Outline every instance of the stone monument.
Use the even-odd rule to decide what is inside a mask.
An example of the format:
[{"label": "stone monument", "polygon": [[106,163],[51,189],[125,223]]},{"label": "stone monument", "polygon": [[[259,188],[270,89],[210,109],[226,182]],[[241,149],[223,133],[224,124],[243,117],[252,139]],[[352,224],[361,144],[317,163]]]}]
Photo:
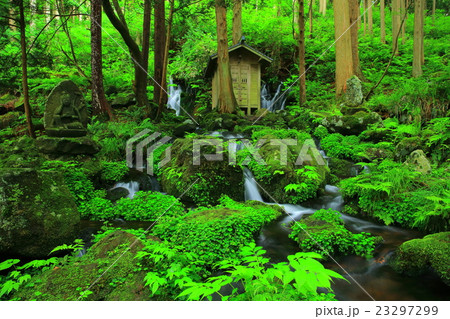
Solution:
[{"label": "stone monument", "polygon": [[87,133],[86,127],[87,127],[88,116],[86,106],[81,92],[74,82],[66,80],[61,82],[53,89],[48,97],[44,117],[44,124],[47,135],[53,137],[76,137],[85,136]]}]

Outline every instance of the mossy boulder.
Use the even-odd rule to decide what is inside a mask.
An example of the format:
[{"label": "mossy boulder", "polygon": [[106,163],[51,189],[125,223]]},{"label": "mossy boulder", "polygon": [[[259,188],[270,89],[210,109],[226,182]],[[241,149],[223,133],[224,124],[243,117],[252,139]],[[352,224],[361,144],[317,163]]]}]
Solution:
[{"label": "mossy boulder", "polygon": [[255,235],[259,234],[262,227],[282,215],[282,208],[276,205],[270,205],[255,201],[248,201],[245,203],[240,203],[232,200],[225,196],[220,199],[220,204],[211,208],[201,207],[191,211],[182,217],[162,218],[152,230],[153,234],[176,245],[183,245],[186,250],[196,254],[197,260],[205,263],[208,269],[215,263],[226,258],[236,258],[240,248],[254,241]]},{"label": "mossy boulder", "polygon": [[88,137],[53,137],[41,136],[36,140],[36,144],[40,152],[47,154],[56,156],[61,155],[91,155],[95,154],[100,151],[100,146],[98,144]]},{"label": "mossy boulder", "polygon": [[346,84],[346,89],[344,95],[344,102],[346,106],[353,107],[359,106],[362,103],[363,99],[362,86],[361,81],[357,76],[353,75],[351,78],[347,79]]},{"label": "mossy boulder", "polygon": [[10,112],[3,115],[0,115],[0,129],[3,129],[8,127],[20,118],[20,113],[18,112]]},{"label": "mossy boulder", "polygon": [[27,136],[20,137],[22,138],[11,140],[7,140],[0,144],[0,168],[26,168],[39,167],[45,160],[44,156],[39,152],[35,144],[35,140]]},{"label": "mossy boulder", "polygon": [[[262,195],[268,201],[272,202],[275,200],[282,203],[300,203],[308,199],[316,197],[317,193],[325,184],[330,171],[324,159],[317,149],[313,141],[307,133],[299,134],[297,141],[297,145],[288,145],[285,139],[280,139],[280,136],[268,134],[261,137],[260,140],[265,140],[258,152],[265,163],[259,163],[253,159],[248,165],[259,185],[263,188]],[[290,184],[299,186],[292,186],[291,190],[284,189]],[[287,155],[281,150],[286,146]],[[286,155],[286,162],[281,158]],[[270,194],[270,198],[265,194]],[[279,146],[280,143],[285,146]]]},{"label": "mossy boulder", "polygon": [[403,161],[414,151],[422,148],[422,141],[420,137],[415,136],[415,137],[404,138],[396,145],[395,150],[395,156],[397,160]]},{"label": "mossy boulder", "polygon": [[358,135],[362,132],[367,129],[368,125],[383,122],[380,116],[378,113],[372,112],[359,111],[354,114],[350,115],[344,115],[340,116],[336,115],[327,117],[322,120],[321,124],[327,128],[330,132],[335,133],[339,133],[345,135]]},{"label": "mossy boulder", "polygon": [[177,125],[174,130],[174,135],[177,137],[183,137],[185,134],[194,132],[195,131],[197,127],[192,120],[189,119]]},{"label": "mossy boulder", "polygon": [[[242,169],[237,165],[229,164],[228,152],[227,147],[217,151],[222,157],[215,160],[206,160],[205,155],[212,154],[216,154],[216,145],[223,146],[223,140],[214,138],[209,136],[198,136],[195,138],[187,138],[175,140],[171,148],[171,160],[161,171],[161,185],[163,190],[168,193],[177,197],[183,195],[183,200],[187,200],[199,204],[215,204],[223,193],[236,200],[243,200],[244,186]],[[200,150],[199,157],[194,154],[194,149]]]},{"label": "mossy boulder", "polygon": [[343,179],[347,178],[354,177],[358,174],[360,170],[360,166],[354,164],[353,162],[346,160],[335,158],[330,158],[329,161],[329,166],[331,173],[337,176],[338,178]]},{"label": "mossy boulder", "polygon": [[450,232],[443,232],[430,235],[428,235],[421,239],[415,239],[405,242],[398,248],[392,261],[391,262],[392,267],[398,272],[412,276],[418,275],[430,269],[430,268],[437,273],[442,280],[448,285],[450,285]]},{"label": "mossy boulder", "polygon": [[[148,288],[144,287],[144,279],[146,272],[137,270],[139,261],[135,258],[137,252],[145,246],[139,238],[125,231],[118,230],[109,234],[91,247],[85,255],[74,260],[70,263],[47,271],[33,278],[26,286],[13,296],[21,300],[72,301],[80,298],[80,293],[86,289],[93,293],[89,295],[88,300],[122,301],[127,300],[132,301],[149,300]],[[39,296],[34,295],[36,291],[40,292]]]},{"label": "mossy boulder", "polygon": [[405,162],[406,165],[414,167],[415,170],[424,174],[428,174],[431,173],[432,167],[431,169],[431,164],[422,150],[415,150],[410,154]]},{"label": "mossy boulder", "polygon": [[71,243],[77,236],[80,217],[73,197],[65,184],[63,175],[58,172],[37,171],[32,169],[0,169],[0,252],[5,254],[18,255],[29,257],[40,257],[45,256],[55,247],[64,243]]}]

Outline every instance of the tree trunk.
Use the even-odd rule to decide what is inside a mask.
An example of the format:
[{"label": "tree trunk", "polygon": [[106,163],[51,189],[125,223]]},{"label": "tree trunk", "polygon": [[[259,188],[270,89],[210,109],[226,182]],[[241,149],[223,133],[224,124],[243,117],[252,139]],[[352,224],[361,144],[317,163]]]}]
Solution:
[{"label": "tree trunk", "polygon": [[380,37],[381,43],[385,44],[386,43],[385,38],[386,34],[385,27],[385,0],[380,0]]},{"label": "tree trunk", "polygon": [[336,55],[336,81],[335,85],[336,89],[336,95],[339,96],[346,90],[346,81],[354,74],[353,71],[352,44],[350,32],[346,32],[349,27],[350,18],[349,15],[350,10],[348,0],[335,0],[333,4],[335,29],[335,37],[336,43],[335,47]]},{"label": "tree trunk", "polygon": [[313,37],[313,10],[314,0],[310,0],[308,15],[309,15],[309,38],[312,39]]},{"label": "tree trunk", "polygon": [[160,102],[165,104],[167,100],[166,90],[167,86],[163,81],[164,55],[166,35],[165,18],[165,4],[164,0],[155,0],[154,3],[154,79],[156,83],[154,85],[154,94],[153,99],[154,103],[160,107]]},{"label": "tree trunk", "polygon": [[371,2],[372,1],[367,1],[368,9],[367,13],[368,17],[368,31],[369,35],[373,36],[373,6]]},{"label": "tree trunk", "polygon": [[233,0],[233,10],[232,31],[232,45],[237,44],[240,40],[242,36],[242,0]]},{"label": "tree trunk", "polygon": [[398,38],[397,36],[400,31],[400,19],[401,21],[400,12],[400,0],[392,0],[392,6],[391,10],[392,20],[392,41],[393,51],[397,56],[398,54],[398,43],[396,43],[395,39]]},{"label": "tree trunk", "polygon": [[360,12],[359,1],[357,0],[349,0],[349,13],[350,21],[349,19],[350,27],[351,43],[352,57],[353,73],[359,77],[360,79],[364,79],[362,72],[360,68],[360,64],[358,42],[358,36],[357,21],[359,17]]},{"label": "tree trunk", "polygon": [[432,5],[432,21],[434,27],[435,21],[435,16],[436,4],[436,0],[433,0]]},{"label": "tree trunk", "polygon": [[[300,0],[293,0],[293,37],[295,41],[299,41],[299,28],[298,30],[299,22],[299,6],[298,1]],[[323,0],[319,0],[321,1]]]},{"label": "tree trunk", "polygon": [[306,78],[305,69],[305,28],[304,5],[304,0],[298,0],[299,4],[299,49],[299,82],[300,96],[299,100],[301,107],[306,101],[306,85],[305,76]]},{"label": "tree trunk", "polygon": [[422,74],[422,63],[423,41],[423,32],[424,14],[423,16],[424,8],[424,0],[415,0],[414,7],[415,5],[414,20],[414,33],[413,56],[413,60],[412,77],[420,77]]},{"label": "tree trunk", "polygon": [[363,14],[364,24],[363,28],[364,32],[364,36],[366,36],[367,30],[367,11],[366,13],[367,8],[368,0],[364,0],[362,1],[363,3]]},{"label": "tree trunk", "polygon": [[102,0],[91,0],[91,79],[92,85],[91,89],[93,114],[98,115],[107,114],[111,120],[113,117],[111,109],[107,101],[104,93],[102,69],[102,28],[101,30],[102,22],[102,6],[101,4]]},{"label": "tree trunk", "polygon": [[25,30],[26,26],[25,22],[24,5],[23,0],[19,0],[18,5],[19,3],[19,14],[20,36],[21,49],[22,71],[22,85],[24,101],[24,106],[26,117],[28,133],[32,138],[36,138],[33,126],[31,116],[31,110],[29,102],[28,80],[27,77],[27,64],[26,43]]},{"label": "tree trunk", "polygon": [[[170,42],[171,36],[171,32],[173,20],[174,6],[174,0],[169,0],[170,4],[169,14],[168,21],[167,33],[165,41],[164,57],[163,68],[162,79],[162,83],[164,83],[164,88],[168,89],[167,88],[167,77],[168,59]],[[162,113],[166,108],[167,100],[165,101],[161,100],[165,97],[167,97],[167,95],[162,92],[160,94],[160,99],[159,103],[157,117],[155,118],[159,121],[160,117]]]},{"label": "tree trunk", "polygon": [[[405,19],[407,19],[407,11],[406,13],[405,10],[406,6],[405,1],[407,0],[400,0],[400,12],[401,16],[400,18],[401,20],[404,15],[406,17]],[[402,25],[401,28],[402,45],[404,45],[406,41],[405,33],[406,20],[405,21]]]},{"label": "tree trunk", "polygon": [[143,20],[142,43],[142,53],[143,65],[142,65],[146,72],[148,73],[148,64],[149,56],[150,40],[151,18],[152,8],[151,4],[151,0],[144,0],[144,15]]},{"label": "tree trunk", "polygon": [[119,32],[128,48],[134,63],[135,76],[134,85],[134,89],[138,106],[147,108],[146,109],[147,114],[149,114],[149,107],[147,93],[147,73],[143,67],[143,59],[142,54],[139,47],[133,39],[130,34],[127,26],[123,24],[120,20],[116,15],[111,5],[110,0],[102,0],[104,12],[108,17],[111,23],[116,29]]},{"label": "tree trunk", "polygon": [[326,15],[327,1],[328,0],[319,0],[319,12],[324,16]]},{"label": "tree trunk", "polygon": [[218,86],[219,90],[218,107],[221,113],[231,113],[235,111],[237,107],[237,102],[233,91],[231,74],[229,61],[226,16],[226,4],[225,0],[215,0],[215,8],[217,32],[218,50],[218,74],[219,84]]}]

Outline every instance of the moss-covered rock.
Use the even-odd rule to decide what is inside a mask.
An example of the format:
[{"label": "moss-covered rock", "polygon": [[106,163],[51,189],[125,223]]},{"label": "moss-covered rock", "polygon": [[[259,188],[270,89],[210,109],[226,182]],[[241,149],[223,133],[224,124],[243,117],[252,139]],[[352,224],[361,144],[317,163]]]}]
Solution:
[{"label": "moss-covered rock", "polygon": [[[268,193],[272,197],[266,198],[269,202],[275,200],[280,202],[300,203],[308,199],[315,197],[320,188],[324,186],[328,175],[330,171],[325,161],[317,149],[309,133],[297,132],[297,145],[288,145],[286,140],[281,137],[278,133],[282,133],[283,131],[274,131],[258,138],[261,140],[265,140],[258,152],[265,163],[262,163],[252,160],[248,165],[258,183],[265,190],[262,192],[263,198]],[[285,155],[282,150],[285,146],[287,150],[286,162],[281,158]],[[292,186],[289,190],[285,189],[288,185]],[[280,143],[284,145],[280,147]]]},{"label": "moss-covered rock", "polygon": [[282,208],[276,205],[269,205],[256,201],[247,201],[245,204],[236,202],[225,196],[220,199],[220,205],[209,208],[203,207],[196,209],[181,217],[175,218],[174,217],[160,220],[159,225],[156,225],[152,231],[158,237],[178,245],[183,245],[186,250],[196,254],[198,260],[207,264],[209,268],[215,263],[225,258],[236,258],[240,247],[254,241],[254,236],[258,234],[263,226],[282,215]]},{"label": "moss-covered rock", "polygon": [[348,115],[338,116],[336,115],[327,117],[322,120],[321,124],[327,128],[330,132],[335,133],[339,133],[345,135],[358,135],[365,130],[366,130],[368,125],[371,124],[377,123],[382,121],[380,115],[374,112],[369,112],[359,111],[352,115]]},{"label": "moss-covered rock", "polygon": [[410,154],[404,164],[414,167],[415,170],[424,174],[429,174],[432,170],[430,161],[427,158],[422,150],[415,150]]},{"label": "moss-covered rock", "polygon": [[430,235],[428,235],[421,239],[415,239],[405,242],[398,248],[394,257],[391,263],[392,267],[398,272],[413,276],[421,274],[431,268],[438,274],[447,285],[450,285],[450,232],[443,232]]},{"label": "moss-covered rock", "polygon": [[421,141],[420,137],[416,136],[414,137],[404,138],[396,145],[395,150],[395,156],[397,160],[403,161],[414,151],[418,149],[421,149],[422,145],[422,141]]},{"label": "moss-covered rock", "polygon": [[42,153],[54,155],[91,155],[95,154],[100,151],[100,146],[95,142],[91,139],[87,137],[51,137],[43,136],[36,139],[36,144],[38,148]]},{"label": "moss-covered rock", "polygon": [[71,242],[76,238],[80,217],[74,199],[66,185],[62,174],[57,172],[46,172],[29,169],[0,169],[0,252],[29,257],[40,257],[45,256],[55,247],[61,244]]},{"label": "moss-covered rock", "polygon": [[[103,238],[88,250],[87,254],[74,260],[70,263],[47,271],[40,275],[35,277],[13,297],[23,300],[42,300],[51,301],[78,300],[81,292],[87,289],[93,293],[88,296],[88,300],[102,300],[117,301],[130,300],[149,300],[148,289],[144,287],[145,272],[138,270],[138,261],[135,257],[137,252],[142,249],[144,245],[138,237],[127,232],[118,230]],[[36,295],[37,290],[40,294]]]},{"label": "moss-covered rock", "polygon": [[35,144],[35,140],[27,136],[20,137],[22,138],[11,140],[6,140],[0,144],[0,168],[27,168],[38,167],[46,160],[43,156],[38,150]]},{"label": "moss-covered rock", "polygon": [[331,173],[342,179],[356,176],[360,169],[360,166],[355,165],[353,162],[341,159],[335,158],[330,158],[329,161],[329,166]]},{"label": "moss-covered rock", "polygon": [[[208,160],[203,156],[206,154],[216,154],[215,142],[222,146],[222,139],[218,139],[208,136],[198,136],[194,138],[176,139],[171,148],[171,161],[161,170],[161,184],[164,191],[177,197],[184,194],[183,200],[189,200],[199,204],[215,204],[223,193],[236,200],[243,200],[243,176],[242,169],[237,165],[233,165],[229,164],[227,146],[217,152],[223,155],[220,160]],[[200,157],[194,155],[194,149],[200,149]],[[201,143],[210,144],[205,145]]]}]

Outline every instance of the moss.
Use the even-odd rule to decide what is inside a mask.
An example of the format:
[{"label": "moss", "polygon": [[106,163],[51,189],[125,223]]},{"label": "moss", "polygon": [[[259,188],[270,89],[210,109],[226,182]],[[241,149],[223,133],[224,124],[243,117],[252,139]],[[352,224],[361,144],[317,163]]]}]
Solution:
[{"label": "moss", "polygon": [[[79,258],[74,259],[69,263],[47,271],[35,277],[22,289],[13,296],[21,300],[44,300],[48,301],[59,300],[78,300],[81,291],[89,288],[92,293],[87,300],[109,300],[113,301],[130,300],[148,300],[148,289],[144,287],[145,272],[139,270],[138,261],[134,258],[137,252],[143,248],[141,240],[135,236],[124,231],[115,231],[102,239],[88,250],[87,254]],[[35,296],[35,292],[40,292],[39,296]]]},{"label": "moss", "polygon": [[404,161],[407,157],[409,155],[415,150],[423,148],[422,147],[422,142],[420,138],[420,137],[415,136],[417,137],[411,137],[402,139],[396,146],[395,149],[395,157],[401,161]]},{"label": "moss", "polygon": [[[195,138],[176,139],[172,147],[172,157],[169,163],[162,169],[161,184],[164,191],[177,197],[184,194],[183,199],[199,204],[215,204],[223,193],[236,200],[243,200],[243,174],[241,168],[236,165],[230,165],[228,161],[228,149],[224,147],[222,160],[218,161],[209,161],[205,159],[204,154],[215,154],[216,150],[214,144],[215,141],[219,141],[222,146],[222,139],[218,140],[207,136],[199,136]],[[201,146],[201,150],[200,165],[195,163],[193,151],[196,138],[204,141],[212,141],[210,145]]]},{"label": "moss", "polygon": [[30,169],[0,169],[0,199],[1,203],[0,210],[0,251],[24,256],[35,257],[46,256],[55,246],[72,241],[77,234],[80,217],[73,197],[65,184],[63,175],[58,172],[37,171]]},{"label": "moss", "polygon": [[394,258],[391,263],[392,267],[398,272],[413,276],[421,274],[429,269],[433,269],[446,284],[450,286],[450,232],[443,232],[430,235],[428,235],[421,239],[414,239],[403,243],[397,250]]}]

